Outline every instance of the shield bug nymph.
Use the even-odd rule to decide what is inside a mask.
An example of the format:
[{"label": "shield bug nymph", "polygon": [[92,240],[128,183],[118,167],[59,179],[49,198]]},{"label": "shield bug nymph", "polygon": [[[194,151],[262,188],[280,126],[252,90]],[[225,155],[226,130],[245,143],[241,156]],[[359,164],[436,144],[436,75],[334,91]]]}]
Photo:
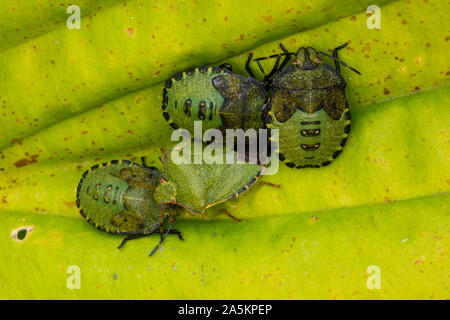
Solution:
[{"label": "shield bug nymph", "polygon": [[[167,215],[160,204],[153,197],[154,191],[159,184],[161,175],[157,168],[142,166],[127,160],[113,160],[109,162],[93,166],[83,174],[77,189],[76,204],[82,216],[91,224],[101,230],[109,233],[126,235],[119,247],[119,249],[129,240],[150,235],[159,231],[162,238],[160,244],[164,239],[168,233],[177,234],[182,241],[182,236],[179,231],[171,229],[174,219],[174,215]],[[162,227],[165,218],[169,218],[169,228],[165,232]],[[157,250],[157,245],[150,255]]]},{"label": "shield bug nymph", "polygon": [[[349,44],[345,44],[335,48],[332,55],[317,50],[311,47],[301,47],[295,52],[288,52],[281,43],[280,46],[283,52],[275,55],[254,59],[263,73],[265,86],[272,89],[271,99],[268,105],[268,113],[266,119],[266,126],[270,129],[279,129],[279,139],[278,156],[287,166],[299,168],[325,166],[331,163],[341,152],[346,142],[350,129],[350,111],[345,95],[346,84],[340,72],[340,63],[358,74],[361,73],[338,59],[338,50],[345,48]],[[269,58],[277,59],[271,72],[266,75],[260,61]],[[335,68],[323,62],[318,55],[324,55],[334,60]],[[292,64],[287,66],[292,56],[296,57]],[[281,56],[285,56],[281,64]]]},{"label": "shield bug nymph", "polygon": [[223,64],[218,67],[211,67],[201,66],[177,73],[166,82],[163,91],[163,101],[162,106],[163,116],[173,129],[184,128],[192,134],[195,120],[202,121],[203,131],[213,128],[222,130],[224,134],[226,129],[255,129],[264,128],[263,113],[266,96],[266,92],[262,84],[254,78],[249,78],[232,72],[230,64]]},{"label": "shield bug nymph", "polygon": [[[248,190],[253,185],[257,182],[265,167],[259,165],[247,163],[234,163],[230,164],[224,163],[214,163],[212,159],[204,158],[202,163],[196,165],[193,160],[189,163],[183,163],[175,164],[170,157],[170,152],[165,152],[162,158],[164,168],[161,181],[155,193],[155,197],[159,203],[169,203],[176,204],[183,207],[191,213],[198,214],[203,214],[206,209],[217,204],[237,197]],[[233,152],[235,159],[237,159],[237,153]],[[204,154],[205,157],[212,156]],[[196,156],[192,155],[192,160]]]},{"label": "shield bug nymph", "polygon": [[[166,151],[162,158],[164,169],[162,175],[155,167],[147,167],[143,159],[141,165],[125,160],[119,161],[115,160],[99,165],[94,166],[83,174],[77,189],[76,204],[81,214],[89,223],[106,232],[127,235],[119,246],[119,250],[129,240],[147,236],[159,231],[161,235],[161,242],[150,252],[151,256],[169,233],[177,234],[183,241],[180,231],[171,229],[175,220],[176,210],[167,211],[171,206],[178,205],[195,214],[203,214],[205,209],[217,204],[237,197],[248,190],[258,179],[262,173],[264,167],[254,164],[230,164],[200,163],[174,164]],[[169,219],[169,228],[165,231],[162,227],[165,219]]]}]

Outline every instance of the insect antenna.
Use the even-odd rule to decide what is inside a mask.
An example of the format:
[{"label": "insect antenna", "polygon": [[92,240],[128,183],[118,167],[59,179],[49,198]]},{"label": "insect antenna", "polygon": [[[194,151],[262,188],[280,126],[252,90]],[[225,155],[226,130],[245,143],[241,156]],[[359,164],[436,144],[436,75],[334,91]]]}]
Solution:
[{"label": "insect antenna", "polygon": [[361,73],[357,70],[352,67],[351,67],[342,61],[324,52],[320,51],[318,51],[319,53],[324,55],[338,62],[344,66],[348,68],[358,74],[361,75]]},{"label": "insect antenna", "polygon": [[172,227],[173,223],[173,222],[169,225],[168,229],[164,235],[161,239],[157,246],[150,252],[149,256],[152,256],[157,250],[162,243],[165,239],[166,237],[169,233]]},{"label": "insect antenna", "polygon": [[276,54],[269,56],[256,58],[252,60],[255,61],[259,61],[269,59],[277,58],[279,56],[288,56],[295,55],[295,53],[293,52],[288,52],[284,53],[285,52],[277,54]]}]

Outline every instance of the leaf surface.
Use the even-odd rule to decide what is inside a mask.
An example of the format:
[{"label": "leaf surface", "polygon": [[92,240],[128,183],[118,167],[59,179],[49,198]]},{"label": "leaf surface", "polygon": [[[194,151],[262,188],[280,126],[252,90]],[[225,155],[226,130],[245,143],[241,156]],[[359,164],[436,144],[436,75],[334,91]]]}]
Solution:
[{"label": "leaf surface", "polygon": [[[450,127],[448,3],[444,1],[381,1],[381,30],[369,30],[366,25],[368,1],[247,1],[245,11],[239,1],[191,1],[144,2],[140,1],[103,1],[100,9],[87,1],[79,1],[83,15],[80,31],[65,28],[66,5],[48,10],[53,1],[27,2],[8,0],[0,10],[0,87],[0,262],[0,299],[118,298],[131,299],[392,299],[449,299],[448,275],[450,166]],[[117,251],[121,237],[101,232],[84,221],[75,206],[76,188],[82,173],[92,165],[114,159],[136,160],[147,155],[147,164],[159,167],[162,151],[172,147],[171,130],[161,114],[163,82],[175,72],[199,65],[232,62],[234,72],[245,75],[244,64],[250,50],[257,57],[278,53],[280,41],[291,51],[308,44],[326,52],[349,40],[350,46],[340,52],[340,59],[362,72],[361,77],[341,66],[352,116],[352,130],[343,153],[329,166],[319,169],[292,170],[280,163],[279,173],[261,178],[280,187],[257,184],[240,197],[208,209],[206,218],[182,215],[173,226],[184,232],[185,242],[171,235],[153,257],[146,256],[160,239],[156,236],[131,241]],[[73,265],[81,267],[81,290],[67,288],[68,268]],[[381,273],[381,289],[368,289],[368,266],[378,266]],[[33,227],[24,240],[18,241],[11,235],[21,227]],[[224,214],[224,210],[244,221],[235,223]],[[263,64],[268,71],[273,60]]]}]

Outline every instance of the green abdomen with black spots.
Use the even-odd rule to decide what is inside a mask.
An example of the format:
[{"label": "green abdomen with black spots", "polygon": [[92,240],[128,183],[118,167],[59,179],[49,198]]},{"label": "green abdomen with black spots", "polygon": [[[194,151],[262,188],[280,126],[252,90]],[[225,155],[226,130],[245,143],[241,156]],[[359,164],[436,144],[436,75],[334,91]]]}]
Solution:
[{"label": "green abdomen with black spots", "polygon": [[346,110],[338,120],[331,119],[324,109],[311,114],[296,110],[290,119],[283,123],[278,122],[275,117],[271,115],[272,121],[270,128],[279,130],[279,141],[278,152],[280,160],[290,167],[304,168],[311,167],[319,167],[329,165],[341,152],[345,144],[350,128],[350,113],[347,107]]},{"label": "green abdomen with black spots", "polygon": [[96,165],[84,173],[78,185],[76,202],[81,214],[87,221],[103,231],[122,234],[133,233],[140,233],[154,230],[159,226],[160,208],[153,196],[154,190],[161,176],[157,170],[150,170],[125,160]]},{"label": "green abdomen with black spots", "polygon": [[184,128],[193,135],[194,121],[201,121],[203,131],[213,128],[221,130],[241,128],[245,130],[249,128],[259,129],[264,127],[262,114],[266,93],[262,84],[252,78],[248,78],[217,67],[200,67],[183,72],[178,73],[168,80],[163,91],[163,103],[162,107],[163,115],[173,129]]},{"label": "green abdomen with black spots", "polygon": [[350,112],[345,95],[345,82],[338,72],[326,64],[322,64],[311,70],[304,70],[291,66],[283,70],[274,82],[272,97],[269,107],[270,111],[266,120],[268,129],[279,129],[279,144],[276,152],[281,160],[289,167],[304,168],[310,167],[314,168],[329,165],[342,151],[350,131]]}]

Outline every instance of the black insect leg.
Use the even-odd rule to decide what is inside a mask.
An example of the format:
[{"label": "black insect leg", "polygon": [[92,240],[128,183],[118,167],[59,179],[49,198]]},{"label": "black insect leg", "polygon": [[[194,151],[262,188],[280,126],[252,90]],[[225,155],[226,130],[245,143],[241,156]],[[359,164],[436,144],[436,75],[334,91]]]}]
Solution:
[{"label": "black insect leg", "polygon": [[146,163],[146,157],[141,157],[141,162],[143,167],[149,169],[158,171],[158,169],[156,167],[152,166],[148,166]]},{"label": "black insect leg", "polygon": [[[333,49],[333,57],[334,57],[338,60],[339,60],[338,55],[338,50],[340,50],[348,46],[348,43],[344,43],[344,44]],[[338,61],[334,60],[335,67],[337,72],[340,74],[340,65]]]},{"label": "black insect leg", "polygon": [[279,71],[283,70],[289,61],[291,56],[291,55],[295,55],[295,53],[291,53],[284,47],[282,43],[279,44],[279,45],[285,56],[285,57],[282,63],[278,69]]},{"label": "black insect leg", "polygon": [[146,164],[146,157],[142,156],[141,159],[141,160],[143,167],[148,167]]},{"label": "black insect leg", "polygon": [[[254,60],[255,61],[256,61],[261,71],[264,75],[264,85],[266,89],[271,85],[273,78],[278,71],[283,70],[286,66],[290,59],[291,55],[295,55],[295,53],[289,52],[280,42],[279,46],[283,52],[282,53],[269,56],[265,57],[261,57]],[[272,58],[276,58],[277,59],[272,69],[269,73],[266,76],[262,66],[259,61],[261,60],[272,59]],[[279,63],[280,61],[282,56],[285,56],[280,66]]]},{"label": "black insect leg", "polygon": [[151,232],[149,233],[131,234],[126,236],[122,241],[120,245],[116,248],[121,249],[124,245],[128,240],[130,240],[135,239],[143,237],[148,236],[154,233],[155,232]]},{"label": "black insect leg", "polygon": [[[168,234],[171,233],[171,229],[173,224],[175,221],[174,217],[173,216],[171,217],[170,218],[168,230],[164,233],[164,235],[161,239],[157,246],[150,252],[149,256],[153,255],[157,250],[159,247],[163,242]],[[177,233],[180,239],[183,237],[180,238],[180,233]],[[173,230],[176,231],[178,230]]]},{"label": "black insect leg", "polygon": [[275,63],[273,68],[272,69],[269,73],[269,74],[265,76],[264,81],[265,82],[270,82],[272,78],[275,74],[277,72],[279,63],[281,58],[281,55],[278,55]]},{"label": "black insect leg", "polygon": [[[149,233],[133,234],[128,235],[122,240],[121,244],[116,248],[120,249],[124,246],[127,241],[151,235],[152,234],[156,232],[154,231]],[[170,234],[174,234],[178,235],[178,238],[183,241],[184,239],[182,235],[181,231],[174,229],[170,229],[172,230],[162,230],[163,234],[166,233]],[[163,238],[162,236],[161,239]]]},{"label": "black insect leg", "polygon": [[181,231],[174,229],[173,229],[169,231],[169,234],[177,234],[179,239],[182,241],[185,239],[183,237]]},{"label": "black insect leg", "polygon": [[250,65],[251,60],[253,56],[253,53],[251,53],[248,57],[247,62],[246,60],[245,68],[247,72],[250,76],[251,77],[255,79],[256,79],[256,77],[251,68]]},{"label": "black insect leg", "polygon": [[336,69],[337,72],[340,73],[340,69],[339,64],[341,64],[356,73],[360,75],[362,74],[357,70],[350,66],[345,63],[337,58],[337,51],[341,49],[346,47],[349,44],[347,43],[346,43],[342,45],[338,47],[337,47],[333,50],[333,54],[332,56],[322,51],[317,51],[317,52],[330,58],[334,60],[335,65]]},{"label": "black insect leg", "polygon": [[[180,207],[174,204],[168,204],[169,210],[172,212],[168,215],[172,218],[170,219],[173,220],[175,216],[179,214],[178,209],[179,211]],[[177,234],[180,240],[184,240],[181,232],[177,230],[173,229],[171,230],[170,230],[169,234]],[[164,229],[163,232],[166,232]]]},{"label": "black insect leg", "polygon": [[161,206],[161,211],[159,225],[159,231],[161,239],[162,241],[164,233],[163,227],[164,221],[166,217],[165,210],[166,206],[167,205],[163,204]]},{"label": "black insect leg", "polygon": [[232,67],[230,63],[224,63],[220,65],[219,64],[219,68],[225,69],[230,71],[231,73],[232,71]]},{"label": "black insect leg", "polygon": [[264,76],[264,79],[266,79],[266,77],[267,77],[263,67],[260,62],[260,59],[256,59],[253,61],[256,61],[261,72]]},{"label": "black insect leg", "polygon": [[[256,59],[255,60],[260,70],[264,77],[263,80],[263,84],[266,91],[269,89],[271,82],[268,78],[268,77],[265,72],[264,69],[259,60],[264,60],[260,58]],[[279,55],[277,59],[276,65],[278,64],[280,57]],[[272,71],[274,70],[273,68]]]},{"label": "black insect leg", "polygon": [[[271,71],[267,77],[270,81],[272,79],[276,72],[283,70],[289,61],[292,54],[293,55],[295,53],[290,53],[283,45],[281,42],[279,45],[281,49],[284,52],[277,56],[277,60],[274,67]],[[285,55],[285,57],[283,61],[279,67],[278,66],[281,56],[282,56]]]}]

